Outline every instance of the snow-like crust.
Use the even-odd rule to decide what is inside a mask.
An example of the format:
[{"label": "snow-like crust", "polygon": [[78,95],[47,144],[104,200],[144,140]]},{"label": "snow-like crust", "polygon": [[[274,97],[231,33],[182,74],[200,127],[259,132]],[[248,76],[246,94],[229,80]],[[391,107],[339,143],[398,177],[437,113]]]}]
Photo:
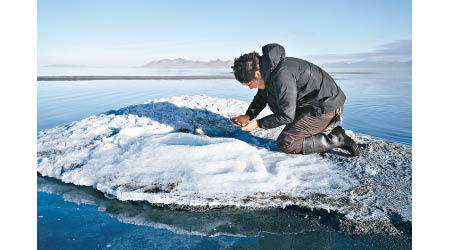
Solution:
[{"label": "snow-like crust", "polygon": [[[183,96],[150,101],[141,105],[132,106],[98,115],[42,131],[38,134],[38,160],[37,169],[40,174],[78,185],[91,186],[107,195],[120,200],[141,200],[156,204],[187,206],[206,206],[283,207],[287,205],[297,205],[315,207],[342,212],[352,219],[366,219],[387,218],[387,210],[374,208],[368,203],[361,202],[369,208],[363,211],[354,209],[346,202],[337,202],[343,197],[350,197],[350,204],[353,200],[354,189],[366,183],[361,179],[376,175],[379,169],[366,164],[359,172],[364,174],[364,178],[355,175],[353,166],[318,155],[289,155],[277,151],[274,141],[282,129],[263,130],[259,129],[251,133],[245,133],[230,124],[229,118],[245,113],[249,103],[230,99],[223,99],[204,96]],[[360,143],[368,143],[376,140],[366,136],[357,136],[350,131],[347,133]],[[407,218],[410,210],[399,208],[400,214]],[[259,117],[271,114],[266,108]],[[314,199],[318,194],[321,199]]]}]

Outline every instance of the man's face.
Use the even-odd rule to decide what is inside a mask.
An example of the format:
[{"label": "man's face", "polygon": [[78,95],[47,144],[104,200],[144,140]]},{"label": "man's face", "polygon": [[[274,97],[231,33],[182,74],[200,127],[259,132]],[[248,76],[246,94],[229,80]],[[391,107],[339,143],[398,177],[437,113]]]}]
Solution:
[{"label": "man's face", "polygon": [[265,83],[263,78],[262,77],[260,72],[258,71],[255,72],[255,77],[251,80],[248,82],[244,82],[243,84],[248,86],[251,89],[257,88],[260,89],[264,89],[265,87]]}]

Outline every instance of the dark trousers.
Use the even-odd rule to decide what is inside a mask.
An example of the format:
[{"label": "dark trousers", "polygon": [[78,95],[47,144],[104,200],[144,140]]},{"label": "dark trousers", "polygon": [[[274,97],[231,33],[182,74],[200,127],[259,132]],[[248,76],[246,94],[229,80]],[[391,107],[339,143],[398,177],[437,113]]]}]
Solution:
[{"label": "dark trousers", "polygon": [[287,125],[280,134],[276,142],[278,147],[282,152],[294,154],[298,154],[302,152],[303,138],[317,134],[335,126],[335,122],[336,110],[325,114],[314,114],[309,110],[305,109],[301,110],[297,113],[293,122]]}]

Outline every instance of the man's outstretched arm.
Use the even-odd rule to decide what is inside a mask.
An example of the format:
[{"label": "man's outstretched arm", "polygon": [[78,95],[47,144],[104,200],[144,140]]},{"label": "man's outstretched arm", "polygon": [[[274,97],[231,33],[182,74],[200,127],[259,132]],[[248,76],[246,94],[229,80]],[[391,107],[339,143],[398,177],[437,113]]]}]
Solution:
[{"label": "man's outstretched arm", "polygon": [[273,128],[290,123],[294,120],[295,116],[296,109],[297,103],[297,89],[296,82],[292,75],[288,74],[278,74],[278,78],[271,80],[274,85],[276,93],[277,106],[278,112],[262,118],[257,121],[259,127],[264,129],[268,129]]},{"label": "man's outstretched arm", "polygon": [[265,107],[267,103],[267,90],[265,89],[258,89],[258,91],[246,112],[246,116],[247,114],[250,118],[252,120],[257,117],[257,116]]},{"label": "man's outstretched arm", "polygon": [[[240,127],[244,127],[249,124],[249,122],[255,118],[265,107],[267,103],[267,94],[266,90],[258,89],[258,91],[249,107],[245,115],[241,115],[237,117],[232,118],[232,120],[236,121],[241,124],[233,123],[232,121],[232,125]],[[245,131],[249,131],[247,130],[243,129]],[[256,119],[254,122],[256,123]]]}]

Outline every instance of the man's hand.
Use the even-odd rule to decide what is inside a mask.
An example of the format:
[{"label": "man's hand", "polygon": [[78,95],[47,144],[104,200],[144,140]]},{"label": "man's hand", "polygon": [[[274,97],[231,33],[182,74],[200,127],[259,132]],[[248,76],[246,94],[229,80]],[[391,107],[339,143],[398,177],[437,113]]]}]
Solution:
[{"label": "man's hand", "polygon": [[238,127],[242,127],[246,126],[249,122],[250,121],[250,117],[247,115],[240,115],[240,116],[232,118],[231,119],[243,125],[241,126],[237,124],[232,122],[233,125]]},{"label": "man's hand", "polygon": [[258,126],[258,125],[256,120],[251,120],[253,121],[249,121],[247,125],[246,125],[241,128],[243,131],[247,131],[249,132],[254,130],[259,127]]}]

